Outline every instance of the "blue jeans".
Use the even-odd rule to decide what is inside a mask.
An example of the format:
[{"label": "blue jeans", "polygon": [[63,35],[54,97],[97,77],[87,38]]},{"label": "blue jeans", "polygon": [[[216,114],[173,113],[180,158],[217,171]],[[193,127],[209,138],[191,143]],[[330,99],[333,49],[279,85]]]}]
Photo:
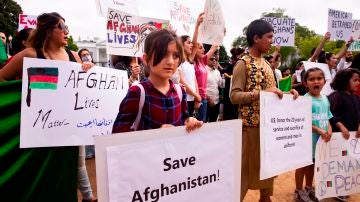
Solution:
[{"label": "blue jeans", "polygon": [[206,99],[202,99],[200,107],[198,110],[198,115],[197,119],[204,122],[206,121],[207,113],[207,101]]}]

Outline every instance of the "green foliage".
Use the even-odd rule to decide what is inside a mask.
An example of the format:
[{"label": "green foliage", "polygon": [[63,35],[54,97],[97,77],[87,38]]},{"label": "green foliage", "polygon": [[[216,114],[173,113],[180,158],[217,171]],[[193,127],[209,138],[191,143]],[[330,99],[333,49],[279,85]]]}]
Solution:
[{"label": "green foliage", "polygon": [[15,1],[11,0],[1,0],[0,3],[0,31],[4,32],[7,36],[9,35],[13,35],[15,34],[18,27],[18,20],[19,14],[23,12],[22,11],[21,7]]},{"label": "green foliage", "polygon": [[74,51],[78,51],[79,50],[78,46],[74,43],[73,37],[70,35],[67,41],[68,43],[67,47],[71,50]]},{"label": "green foliage", "polygon": [[225,48],[222,44],[222,46],[220,46],[219,53],[219,62],[228,62],[229,58],[229,56],[228,56]]}]

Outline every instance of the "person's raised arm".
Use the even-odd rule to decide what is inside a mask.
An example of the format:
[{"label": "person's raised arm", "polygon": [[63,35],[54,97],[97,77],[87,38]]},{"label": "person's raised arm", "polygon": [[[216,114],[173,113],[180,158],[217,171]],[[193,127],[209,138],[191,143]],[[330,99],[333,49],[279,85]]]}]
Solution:
[{"label": "person's raised arm", "polygon": [[197,43],[199,29],[200,25],[203,21],[204,17],[204,12],[203,12],[201,13],[200,13],[197,19],[194,32],[193,35],[192,42],[193,46],[192,51],[189,58],[191,62],[192,60],[193,62],[194,57],[195,57],[198,45],[197,46],[198,41]]},{"label": "person's raised arm", "polygon": [[323,49],[325,43],[329,40],[331,36],[330,32],[327,32],[323,38],[320,42],[316,49],[315,48],[315,52],[312,55],[310,59],[310,62],[315,62],[322,50],[322,47]]},{"label": "person's raised arm", "polygon": [[349,40],[335,56],[336,56],[336,58],[340,59],[345,56],[346,53],[352,42],[354,42],[354,40],[352,36],[351,36]]}]

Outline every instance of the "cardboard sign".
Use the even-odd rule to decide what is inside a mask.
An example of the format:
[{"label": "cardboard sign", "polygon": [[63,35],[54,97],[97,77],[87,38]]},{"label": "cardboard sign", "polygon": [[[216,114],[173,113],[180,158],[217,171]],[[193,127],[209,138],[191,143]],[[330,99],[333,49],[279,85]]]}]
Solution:
[{"label": "cardboard sign", "polygon": [[143,57],[143,45],[147,36],[150,32],[155,30],[167,28],[169,24],[169,22],[165,20],[156,19],[137,16],[119,11],[117,10],[109,9],[108,13],[107,28],[107,37],[106,41],[107,49],[107,53],[113,55],[134,56],[139,57]]},{"label": "cardboard sign", "polygon": [[204,11],[205,13],[204,20],[202,24],[200,24],[199,31],[199,42],[201,42],[207,44],[212,44],[221,45],[223,41],[225,28],[225,18],[224,18],[221,6],[218,0],[206,0]]},{"label": "cardboard sign", "polygon": [[166,1],[168,2],[168,6],[170,23],[172,27],[176,32],[178,36],[185,35],[192,37],[194,30],[198,14],[199,14],[201,9],[196,9],[193,2],[190,0],[169,0],[171,1]]},{"label": "cardboard sign", "polygon": [[121,101],[126,95],[128,88],[128,83],[127,72],[108,68],[94,66],[87,72],[82,71],[81,64],[73,62],[25,58],[24,62],[22,91],[21,112],[20,147],[44,147],[59,146],[90,145],[94,144],[94,136],[108,135],[111,134],[114,121],[117,115],[119,106]]},{"label": "cardboard sign", "polygon": [[328,11],[328,30],[331,34],[331,39],[336,39],[348,41],[350,38],[352,31],[352,23],[353,25],[352,18],[352,13],[330,9]]},{"label": "cardboard sign", "polygon": [[261,161],[260,172],[260,179],[265,179],[308,165],[312,164],[312,129],[311,98],[301,96],[294,101],[292,94],[284,94],[283,98],[279,100],[278,96],[273,93],[265,92],[260,92],[260,157]]},{"label": "cardboard sign", "polygon": [[355,132],[350,132],[350,138],[347,140],[344,139],[341,133],[332,133],[331,140],[327,143],[324,142],[320,136],[316,146],[315,161],[315,185],[316,197],[320,200],[325,198],[355,194],[360,192],[360,139],[355,137]]},{"label": "cardboard sign", "polygon": [[350,46],[348,49],[348,51],[360,51],[360,40],[356,40],[358,41],[354,41]]},{"label": "cardboard sign", "polygon": [[108,9],[110,8],[122,11],[122,12],[131,13],[129,14],[139,15],[138,6],[137,0],[95,0],[96,8],[97,6],[97,11],[98,15],[102,17],[106,17],[108,13]]},{"label": "cardboard sign", "polygon": [[35,29],[37,24],[37,16],[33,15],[19,14],[19,20],[18,31],[21,31],[22,29],[31,28]]},{"label": "cardboard sign", "polygon": [[282,46],[295,46],[295,26],[296,26],[294,18],[286,18],[266,17],[262,18],[262,19],[268,22],[273,26],[274,32],[273,40],[272,42],[275,47],[277,45]]},{"label": "cardboard sign", "polygon": [[175,202],[192,201],[240,201],[241,146],[242,126],[241,120],[233,120],[215,123],[205,124],[200,129],[187,133],[184,126],[171,128],[139,131],[128,133],[115,134],[107,137],[95,137],[96,158],[97,182],[98,187],[97,191],[99,201],[171,201]]},{"label": "cardboard sign", "polygon": [[360,40],[360,20],[353,20],[352,27],[352,32],[351,36],[352,36],[354,40]]}]

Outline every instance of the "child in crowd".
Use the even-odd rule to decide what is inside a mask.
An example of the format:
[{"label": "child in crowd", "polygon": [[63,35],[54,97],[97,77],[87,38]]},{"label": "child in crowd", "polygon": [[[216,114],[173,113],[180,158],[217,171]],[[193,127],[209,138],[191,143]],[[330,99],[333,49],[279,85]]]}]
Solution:
[{"label": "child in crowd", "polygon": [[[260,115],[260,106],[259,101],[260,95],[260,91],[263,90],[277,94],[281,99],[284,93],[277,88],[273,72],[269,64],[261,55],[268,52],[271,47],[272,39],[274,34],[272,26],[267,22],[263,20],[255,20],[248,26],[246,35],[249,48],[249,54],[243,56],[241,60],[237,62],[233,72],[232,83],[230,94],[232,104],[239,104],[239,118],[243,120],[242,144],[241,193],[241,200],[243,200],[246,194],[248,189],[260,189],[260,202],[270,202],[273,194],[273,186],[274,178],[260,180],[260,131],[259,127]],[[295,99],[298,95],[296,91],[292,89],[291,92]]]},{"label": "child in crowd", "polygon": [[[339,71],[330,85],[335,91],[329,95],[330,108],[332,113],[334,117],[330,121],[332,127],[334,132],[341,132],[345,139],[349,139],[349,131],[356,131],[356,137],[360,137],[360,97],[354,94],[357,90],[359,86],[360,82],[360,71],[356,69],[349,68]],[[346,201],[346,196],[340,196],[336,197],[341,201]]]},{"label": "child in crowd", "polygon": [[177,88],[170,79],[182,61],[183,61],[182,46],[175,33],[168,30],[158,30],[150,33],[145,41],[144,50],[144,60],[147,66],[149,74],[148,80],[140,83],[145,92],[145,98],[139,123],[136,128],[131,128],[136,119],[139,109],[139,105],[141,93],[140,85],[131,86],[126,96],[120,105],[119,112],[113,126],[113,133],[126,132],[130,131],[131,129],[138,130],[154,129],[158,128],[185,125],[188,132],[201,126],[202,122],[192,117],[188,117],[188,112],[186,100],[186,92],[181,87],[182,95],[181,100]]},{"label": "child in crowd", "polygon": [[[304,95],[312,97],[312,138],[312,151],[313,161],[315,161],[315,150],[316,144],[320,136],[327,142],[331,139],[332,129],[329,120],[333,117],[330,111],[330,105],[327,97],[320,93],[322,89],[325,84],[325,77],[323,71],[319,68],[315,67],[307,70],[304,75],[303,81],[305,86],[308,90],[308,93]],[[314,174],[314,164],[301,168],[295,170],[295,175],[296,189],[294,194],[295,200],[300,202],[307,201],[318,201],[315,196],[315,192],[312,186]],[[305,189],[303,189],[303,184],[304,178],[305,176]]]}]

